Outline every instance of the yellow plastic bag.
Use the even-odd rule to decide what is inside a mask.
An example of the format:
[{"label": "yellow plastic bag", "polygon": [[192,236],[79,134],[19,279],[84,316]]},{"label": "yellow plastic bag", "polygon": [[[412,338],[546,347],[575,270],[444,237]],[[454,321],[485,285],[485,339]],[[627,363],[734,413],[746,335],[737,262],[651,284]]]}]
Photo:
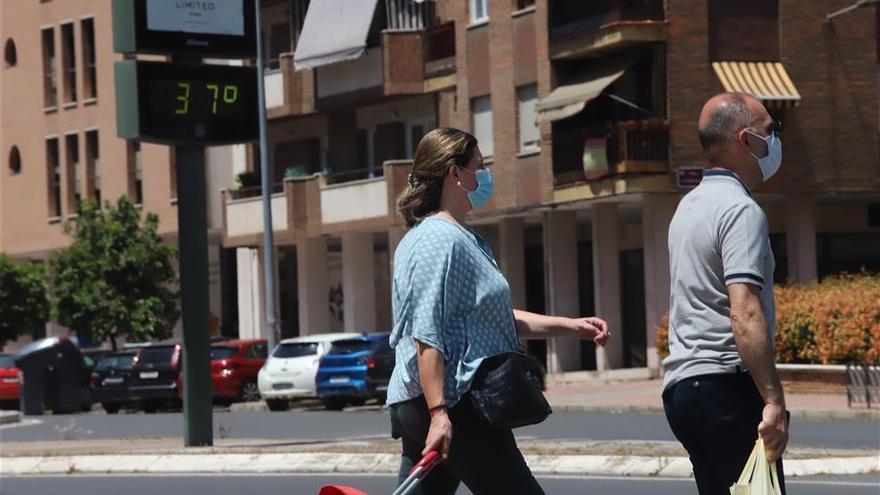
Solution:
[{"label": "yellow plastic bag", "polygon": [[778,479],[776,464],[768,462],[762,439],[760,437],[756,442],[755,446],[741,474],[739,479],[730,489],[731,495],[781,495],[781,490]]}]

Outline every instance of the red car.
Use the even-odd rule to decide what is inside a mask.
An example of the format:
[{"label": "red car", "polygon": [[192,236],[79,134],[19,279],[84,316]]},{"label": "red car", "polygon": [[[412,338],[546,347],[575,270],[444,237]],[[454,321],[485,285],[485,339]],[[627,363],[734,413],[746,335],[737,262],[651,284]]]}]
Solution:
[{"label": "red car", "polygon": [[[237,340],[227,341],[211,344],[211,372],[212,394],[216,401],[227,404],[237,401],[251,402],[261,400],[257,383],[257,376],[267,357],[268,352],[266,339],[256,339],[254,340]],[[182,398],[183,384],[183,373],[178,378],[178,388],[181,392]]]},{"label": "red car", "polygon": [[10,354],[0,354],[0,406],[13,407],[18,408],[19,398],[20,376],[20,371],[15,365],[14,360],[14,356]]}]

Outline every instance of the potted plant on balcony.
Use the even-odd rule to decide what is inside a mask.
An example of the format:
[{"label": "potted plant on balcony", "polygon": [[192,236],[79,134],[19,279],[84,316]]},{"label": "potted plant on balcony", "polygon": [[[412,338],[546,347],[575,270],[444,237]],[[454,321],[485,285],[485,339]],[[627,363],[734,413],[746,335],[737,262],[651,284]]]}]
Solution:
[{"label": "potted plant on balcony", "polygon": [[255,187],[259,187],[261,184],[261,174],[257,171],[250,171],[239,173],[236,177],[236,183],[239,189],[245,189]]}]

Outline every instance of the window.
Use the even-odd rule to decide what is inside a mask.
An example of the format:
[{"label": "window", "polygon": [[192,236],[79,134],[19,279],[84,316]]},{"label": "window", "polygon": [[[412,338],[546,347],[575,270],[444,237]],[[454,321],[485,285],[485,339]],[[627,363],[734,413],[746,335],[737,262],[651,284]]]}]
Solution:
[{"label": "window", "polygon": [[726,0],[710,0],[708,6],[710,59],[714,61],[753,61],[757,62],[778,61],[780,56],[779,43],[778,0],[744,0],[733,2]]},{"label": "window", "polygon": [[528,7],[534,6],[535,2],[535,0],[516,0],[516,7],[519,11]]},{"label": "window", "polygon": [[518,88],[517,92],[518,104],[519,134],[520,152],[537,150],[540,146],[540,135],[538,126],[536,122],[536,114],[535,109],[537,98],[537,85],[534,84]]},{"label": "window", "polygon": [[480,149],[484,157],[492,156],[494,152],[493,135],[493,126],[491,106],[491,101],[489,95],[472,99],[471,104],[471,108],[473,115],[473,123],[474,135],[478,141]]},{"label": "window", "polygon": [[77,204],[83,200],[83,191],[80,166],[78,136],[75,134],[65,136],[66,165],[67,187],[67,213],[70,214],[76,211]]},{"label": "window", "polygon": [[44,82],[44,108],[53,108],[57,106],[57,86],[56,63],[53,28],[42,29],[41,37],[42,43]]},{"label": "window", "polygon": [[127,161],[128,193],[130,199],[134,204],[139,205],[143,204],[142,172],[142,162],[141,143],[138,141],[127,141]]},{"label": "window", "polygon": [[61,186],[59,156],[59,143],[57,138],[51,138],[46,140],[46,156],[48,195],[48,215],[51,217],[61,217]]},{"label": "window", "polygon": [[101,189],[100,166],[99,141],[97,129],[86,132],[86,174],[88,195],[96,201],[100,208],[101,203]]},{"label": "window", "polygon": [[293,358],[318,355],[319,345],[317,342],[305,342],[301,343],[289,343],[277,345],[272,357],[279,358]]},{"label": "window", "polygon": [[471,23],[477,23],[487,21],[489,17],[488,4],[488,0],[470,0],[470,13]]},{"label": "window", "polygon": [[94,19],[90,18],[81,20],[82,51],[83,63],[83,74],[84,98],[89,99],[93,99],[97,98],[97,87],[95,42],[94,31]]},{"label": "window", "polygon": [[62,57],[63,97],[64,103],[72,103],[77,101],[76,86],[76,58],[74,44],[74,26],[72,22],[61,26]]},{"label": "window", "polygon": [[17,63],[17,52],[16,47],[14,42],[11,38],[6,40],[4,51],[4,55],[6,67],[14,67]]},{"label": "window", "polygon": [[17,175],[21,173],[21,161],[19,149],[15,146],[13,146],[10,151],[8,162],[9,169],[10,175]]},{"label": "window", "polygon": [[410,122],[407,126],[406,145],[406,154],[407,158],[413,158],[417,147],[424,135],[437,127],[433,119],[429,119],[427,120],[423,120]]}]

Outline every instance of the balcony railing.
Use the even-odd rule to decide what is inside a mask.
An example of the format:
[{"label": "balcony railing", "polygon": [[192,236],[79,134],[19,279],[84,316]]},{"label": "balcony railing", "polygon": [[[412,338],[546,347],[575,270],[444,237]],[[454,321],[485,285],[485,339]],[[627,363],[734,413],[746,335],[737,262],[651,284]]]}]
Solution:
[{"label": "balcony railing", "polygon": [[553,136],[554,144],[554,177],[557,186],[590,180],[596,180],[612,175],[641,173],[668,173],[669,126],[662,120],[645,120],[617,122],[593,128],[580,129]]},{"label": "balcony railing", "polygon": [[551,23],[549,35],[551,39],[561,38],[579,33],[596,30],[605,25],[621,22],[644,21],[661,21],[665,19],[664,0],[602,0],[586,2],[571,2],[557,0],[550,3],[550,15]]},{"label": "balcony railing", "polygon": [[421,30],[435,25],[437,21],[434,2],[426,2],[418,3],[413,0],[385,0],[387,19],[387,25],[389,30]]}]

